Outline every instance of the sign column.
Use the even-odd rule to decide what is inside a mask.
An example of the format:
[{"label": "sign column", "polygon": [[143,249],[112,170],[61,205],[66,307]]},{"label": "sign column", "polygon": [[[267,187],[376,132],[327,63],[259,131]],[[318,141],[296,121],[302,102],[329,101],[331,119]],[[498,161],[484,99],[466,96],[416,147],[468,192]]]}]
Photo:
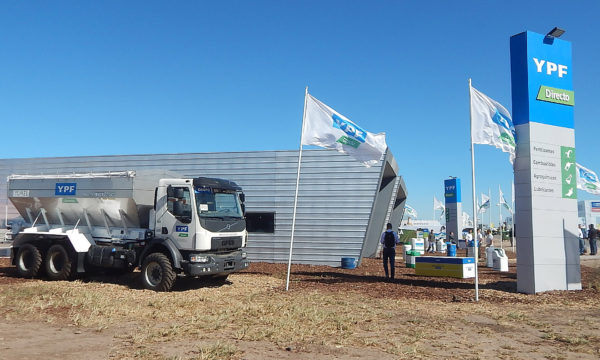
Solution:
[{"label": "sign column", "polygon": [[554,290],[568,290],[581,289],[578,246],[576,169],[573,118],[574,93],[572,87],[571,43],[532,32],[524,32],[510,38],[513,116],[517,138],[517,155],[514,168],[516,233],[517,241],[517,288],[519,292],[532,293]]},{"label": "sign column", "polygon": [[456,178],[444,180],[445,213],[446,219],[446,227],[447,241],[451,232],[454,232],[454,239],[458,244],[458,240],[462,232],[462,218],[461,195],[461,184],[460,179]]}]

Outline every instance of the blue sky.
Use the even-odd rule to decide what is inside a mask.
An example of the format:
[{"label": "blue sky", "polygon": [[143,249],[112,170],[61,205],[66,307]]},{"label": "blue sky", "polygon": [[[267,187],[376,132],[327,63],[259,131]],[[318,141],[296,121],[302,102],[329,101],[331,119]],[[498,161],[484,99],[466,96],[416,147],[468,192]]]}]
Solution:
[{"label": "blue sky", "polygon": [[[573,43],[573,79],[576,96],[575,118],[577,161],[600,173],[597,83],[600,79],[600,43],[594,31],[600,11],[600,1],[281,1],[54,1],[0,1],[0,120],[3,137],[0,158],[44,157],[90,155],[298,149],[305,85],[311,94],[371,132],[387,132],[387,143],[397,159],[409,192],[408,202],[424,218],[432,218],[432,196],[443,199],[443,180],[453,175],[462,178],[464,209],[471,213],[471,191],[468,78],[473,78],[473,86],[511,109],[509,37],[526,30],[545,33],[556,25],[567,30],[562,38]],[[477,193],[491,191],[496,204],[498,184],[509,197],[513,172],[507,155],[489,146],[475,145]],[[581,192],[579,199],[598,198]],[[496,208],[491,218],[499,218]]]}]

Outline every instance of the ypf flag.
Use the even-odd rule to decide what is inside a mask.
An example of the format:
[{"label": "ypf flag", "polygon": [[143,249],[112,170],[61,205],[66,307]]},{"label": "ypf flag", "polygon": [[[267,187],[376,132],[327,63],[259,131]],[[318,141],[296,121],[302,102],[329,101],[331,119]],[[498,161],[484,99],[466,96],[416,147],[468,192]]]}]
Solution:
[{"label": "ypf flag", "polygon": [[586,168],[579,164],[576,164],[577,170],[577,188],[593,194],[600,194],[600,182],[598,177],[595,172]]},{"label": "ypf flag", "polygon": [[314,145],[326,148],[336,149],[337,151],[345,153],[351,156],[368,167],[376,164],[381,158],[387,147],[385,140],[385,133],[374,134],[367,131],[358,125],[310,95],[307,93],[305,121],[302,137],[302,145]]},{"label": "ypf flag", "polygon": [[418,215],[415,209],[408,205],[405,205],[405,214],[408,216],[416,219]]},{"label": "ypf flag", "polygon": [[478,207],[479,211],[479,212],[483,213],[487,212],[485,211],[490,208],[490,199],[487,195],[482,193],[481,196],[482,202],[481,206]]},{"label": "ypf flag", "polygon": [[512,212],[512,210],[511,208],[505,199],[503,194],[500,188],[499,189],[499,201],[500,205],[504,206],[508,211]]},{"label": "ypf flag", "polygon": [[471,126],[472,142],[475,144],[488,144],[500,149],[504,152],[510,153],[510,162],[514,164],[516,145],[516,135],[513,123],[509,112],[500,104],[477,90],[473,87],[470,88],[471,96]]}]

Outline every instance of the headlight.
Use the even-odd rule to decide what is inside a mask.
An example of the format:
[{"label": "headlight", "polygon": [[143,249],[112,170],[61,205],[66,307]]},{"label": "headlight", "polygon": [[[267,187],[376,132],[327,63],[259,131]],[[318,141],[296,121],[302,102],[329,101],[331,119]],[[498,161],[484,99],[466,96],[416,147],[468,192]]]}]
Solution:
[{"label": "headlight", "polygon": [[209,263],[211,259],[209,256],[197,255],[190,255],[190,262],[201,263]]}]

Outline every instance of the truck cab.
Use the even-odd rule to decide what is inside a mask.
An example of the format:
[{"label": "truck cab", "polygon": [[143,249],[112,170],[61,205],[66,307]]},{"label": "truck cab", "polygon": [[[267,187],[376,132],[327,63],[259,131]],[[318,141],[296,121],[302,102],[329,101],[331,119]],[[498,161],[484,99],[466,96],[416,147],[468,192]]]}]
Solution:
[{"label": "truck cab", "polygon": [[192,276],[219,274],[212,277],[222,280],[229,272],[246,268],[248,264],[245,251],[239,250],[246,246],[247,238],[246,223],[244,217],[245,207],[244,203],[245,197],[241,188],[233,182],[222,179],[199,177],[190,180],[172,179],[162,179],[156,190],[154,224],[155,238],[172,242],[182,256],[179,262],[182,270]]}]

